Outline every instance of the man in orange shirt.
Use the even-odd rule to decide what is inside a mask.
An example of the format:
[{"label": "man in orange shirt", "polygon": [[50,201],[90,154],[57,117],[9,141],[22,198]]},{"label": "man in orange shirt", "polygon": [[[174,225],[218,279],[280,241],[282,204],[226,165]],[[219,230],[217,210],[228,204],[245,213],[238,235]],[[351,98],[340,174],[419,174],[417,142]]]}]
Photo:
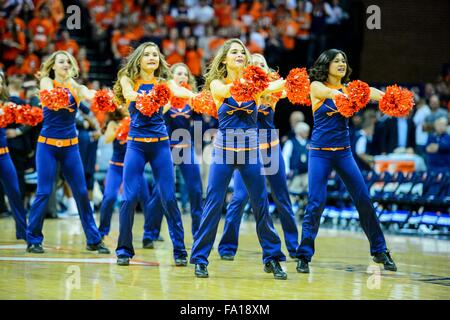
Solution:
[{"label": "man in orange shirt", "polygon": [[55,46],[56,50],[62,50],[66,51],[70,53],[75,57],[78,55],[79,47],[76,41],[70,39],[70,35],[68,31],[66,30],[61,33],[61,40],[58,41]]},{"label": "man in orange shirt", "polygon": [[13,64],[15,59],[17,55],[21,54],[25,51],[26,47],[26,40],[24,32],[20,29],[19,25],[15,24],[15,19],[8,19],[6,23],[6,32],[2,34],[2,44],[5,48],[2,56],[2,60],[6,66]]},{"label": "man in orange shirt", "polygon": [[28,52],[24,59],[23,64],[23,72],[27,75],[34,75],[39,69],[40,65],[40,61],[39,57],[35,54],[34,53],[34,46],[32,42],[31,41],[28,45]]},{"label": "man in orange shirt", "polygon": [[15,64],[7,68],[6,75],[8,78],[14,76],[20,76],[25,74],[23,70],[23,60],[24,62],[23,56],[20,55],[16,57]]},{"label": "man in orange shirt", "polygon": [[187,41],[186,59],[186,63],[189,68],[190,69],[192,74],[196,77],[200,77],[202,74],[202,66],[203,50],[197,47],[197,42],[195,37],[190,37]]},{"label": "man in orange shirt", "polygon": [[37,51],[44,51],[44,50],[50,42],[52,40],[55,38],[56,31],[57,29],[50,17],[50,14],[47,7],[43,6],[39,12],[28,24],[30,38],[33,42]]}]

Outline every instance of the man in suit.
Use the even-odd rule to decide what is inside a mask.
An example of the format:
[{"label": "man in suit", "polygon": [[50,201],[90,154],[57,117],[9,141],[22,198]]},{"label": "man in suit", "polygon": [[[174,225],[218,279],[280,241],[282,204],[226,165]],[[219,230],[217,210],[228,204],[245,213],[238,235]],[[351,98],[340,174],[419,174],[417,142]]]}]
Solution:
[{"label": "man in suit", "polygon": [[405,117],[399,118],[390,118],[386,120],[385,124],[385,128],[382,141],[381,142],[381,150],[383,154],[389,154],[395,152],[404,152],[408,153],[413,154],[416,146],[415,135],[416,128],[414,123],[411,118]]}]

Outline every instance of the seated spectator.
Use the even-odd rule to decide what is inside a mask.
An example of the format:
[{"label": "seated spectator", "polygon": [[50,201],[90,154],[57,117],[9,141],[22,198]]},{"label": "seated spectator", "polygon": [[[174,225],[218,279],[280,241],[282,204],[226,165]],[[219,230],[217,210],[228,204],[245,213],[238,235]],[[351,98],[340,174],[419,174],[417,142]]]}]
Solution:
[{"label": "seated spectator", "polygon": [[283,158],[285,163],[286,173],[288,180],[288,187],[291,192],[302,192],[307,190],[308,180],[307,174],[308,168],[308,140],[310,129],[309,125],[304,122],[299,122],[294,126],[295,137],[290,138],[283,147],[282,152]]},{"label": "seated spectator", "polygon": [[75,40],[70,39],[70,35],[68,31],[66,30],[61,33],[61,40],[57,41],[55,46],[56,50],[62,50],[67,51],[73,55],[74,57],[78,57],[79,46]]},{"label": "seated spectator", "polygon": [[448,171],[450,168],[450,136],[447,132],[448,123],[448,119],[446,117],[442,117],[435,120],[434,126],[435,132],[429,135],[426,147],[426,151],[428,155],[428,166],[429,170],[440,171]]},{"label": "seated spectator", "polygon": [[417,108],[413,118],[416,128],[416,150],[419,155],[424,155],[425,150],[425,146],[427,142],[428,138],[428,133],[423,130],[426,117],[432,113],[424,98],[420,98],[416,96],[416,108]]},{"label": "seated spectator", "polygon": [[430,97],[429,101],[429,105],[431,110],[431,113],[425,118],[425,122],[423,127],[424,131],[428,132],[432,132],[434,130],[434,126],[435,120],[441,117],[447,117],[447,113],[448,113],[445,109],[441,108],[440,107],[440,100],[438,95],[434,94]]},{"label": "seated spectator", "polygon": [[381,148],[382,152],[386,154],[395,153],[401,153],[405,152],[407,153],[414,154],[416,144],[415,139],[415,125],[411,118],[401,117],[399,118],[390,118],[386,120],[385,125],[383,138],[381,142],[382,144]]},{"label": "seated spectator", "polygon": [[24,59],[23,64],[23,71],[25,75],[30,75],[32,76],[36,74],[40,67],[40,60],[38,56],[34,53],[34,46],[32,42],[31,41],[28,45],[28,52]]},{"label": "seated spectator", "polygon": [[195,36],[200,37],[204,36],[205,32],[205,27],[213,22],[214,18],[214,10],[209,4],[208,6],[208,1],[204,0],[200,0],[198,4],[190,8],[189,7],[188,15],[190,22],[195,24],[194,31],[193,31]]},{"label": "seated spectator", "polygon": [[362,129],[356,133],[355,142],[355,150],[354,150],[356,162],[361,170],[365,170],[369,171],[373,168],[374,164],[373,150],[372,149],[374,129],[375,129],[375,124],[369,120],[365,120],[362,125]]},{"label": "seated spectator", "polygon": [[86,56],[86,49],[85,47],[81,47],[78,54],[77,59],[80,69],[80,73],[81,77],[83,80],[87,80],[89,78],[90,64],[90,63]]},{"label": "seated spectator", "polygon": [[24,61],[23,57],[24,56],[18,55],[15,60],[15,64],[6,69],[6,76],[9,77],[16,76],[20,76],[25,74],[23,66]]},{"label": "seated spectator", "polygon": [[6,25],[5,32],[1,33],[0,31],[1,38],[2,52],[1,59],[7,67],[13,64],[15,59],[17,55],[25,53],[26,47],[26,39],[24,30],[21,29],[20,24],[16,23],[15,19],[7,19]]},{"label": "seated spectator", "polygon": [[54,39],[57,30],[57,26],[55,26],[53,21],[50,16],[50,13],[47,7],[43,6],[40,10],[38,15],[35,17],[28,23],[28,27],[30,35],[30,39],[32,40],[37,51],[40,52],[44,50],[50,42],[50,41]]},{"label": "seated spectator", "polygon": [[197,43],[197,41],[195,37],[189,37],[187,40],[187,44],[186,55],[185,57],[187,66],[188,66],[192,73],[196,78],[200,78],[202,75],[202,61],[203,53],[202,49],[198,48]]},{"label": "seated spectator", "polygon": [[304,114],[300,111],[295,111],[293,112],[292,112],[289,118],[290,130],[287,135],[282,137],[282,143],[283,143],[288,139],[294,138],[296,136],[295,131],[294,129],[297,124],[301,122],[304,122],[305,118]]}]

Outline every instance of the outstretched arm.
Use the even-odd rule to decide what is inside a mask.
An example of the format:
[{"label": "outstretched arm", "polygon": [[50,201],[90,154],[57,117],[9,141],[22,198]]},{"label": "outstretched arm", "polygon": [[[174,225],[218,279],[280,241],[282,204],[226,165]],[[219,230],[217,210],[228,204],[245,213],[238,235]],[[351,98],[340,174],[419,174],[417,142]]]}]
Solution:
[{"label": "outstretched arm", "polygon": [[334,99],[336,95],[341,94],[345,94],[336,89],[332,89],[326,86],[321,82],[317,81],[313,81],[311,84],[310,91],[311,89],[311,95],[320,100],[325,99]]},{"label": "outstretched arm", "polygon": [[218,80],[213,80],[210,85],[210,87],[211,93],[214,98],[214,99],[219,100],[223,98],[227,98],[231,96],[230,90],[232,85],[232,83],[228,84],[224,84],[222,81]]},{"label": "outstretched arm", "polygon": [[116,137],[115,132],[118,126],[118,124],[114,121],[110,121],[107,126],[107,127],[106,131],[104,135],[105,139],[105,143],[112,143]]},{"label": "outstretched arm", "polygon": [[280,79],[273,81],[269,82],[269,86],[260,94],[262,95],[279,92],[284,90],[285,88],[286,80],[284,79]]},{"label": "outstretched arm", "polygon": [[53,87],[53,82],[49,77],[45,77],[40,80],[40,90],[52,90],[54,86]]},{"label": "outstretched arm", "polygon": [[71,82],[74,88],[76,89],[77,93],[78,96],[80,100],[87,100],[89,101],[93,99],[96,93],[96,90],[93,90],[89,89],[84,85],[79,84],[74,80],[71,81]]},{"label": "outstretched arm", "polygon": [[168,85],[174,96],[185,99],[191,98],[195,97],[195,93],[194,93],[188,89],[180,86],[176,84],[173,80],[168,81]]},{"label": "outstretched arm", "polygon": [[370,99],[373,100],[378,101],[384,96],[384,92],[373,87],[370,87]]},{"label": "outstretched arm", "polygon": [[135,101],[138,95],[139,94],[135,91],[134,91],[132,83],[130,79],[126,76],[122,76],[120,80],[120,83],[122,87],[122,92],[125,99],[129,101]]}]

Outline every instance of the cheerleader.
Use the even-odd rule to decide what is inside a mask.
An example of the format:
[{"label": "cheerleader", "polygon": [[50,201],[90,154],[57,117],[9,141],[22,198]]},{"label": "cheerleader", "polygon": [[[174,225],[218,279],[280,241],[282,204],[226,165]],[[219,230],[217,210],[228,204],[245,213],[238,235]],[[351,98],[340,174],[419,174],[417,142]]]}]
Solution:
[{"label": "cheerleader", "polygon": [[[8,198],[11,209],[15,220],[16,232],[16,239],[21,240],[26,240],[26,213],[20,191],[17,173],[10,156],[7,144],[6,129],[0,127],[0,180],[4,188],[4,190]],[[6,80],[4,74],[0,71],[0,113],[3,112],[1,103],[4,103],[8,101],[9,95],[7,89]]]},{"label": "cheerleader", "polygon": [[[117,109],[116,111],[108,115],[109,119],[106,130],[104,135],[105,143],[113,143],[113,152],[112,157],[109,163],[110,165],[107,172],[105,180],[105,188],[102,203],[100,209],[100,221],[99,230],[102,238],[109,234],[111,221],[114,205],[116,203],[119,189],[122,183],[124,161],[126,150],[126,140],[119,140],[117,136],[117,130],[119,126],[119,122],[123,120],[128,116],[128,112],[124,109]],[[142,188],[140,188],[139,199],[142,208],[144,212],[145,221],[147,221],[150,213],[150,196],[145,175],[142,175]],[[143,247],[147,249],[147,240],[144,235],[143,243]]]},{"label": "cheerleader", "polygon": [[[273,226],[272,220],[268,212],[268,202],[264,179],[261,173],[261,165],[258,154],[257,119],[257,105],[259,105],[259,95],[255,100],[238,103],[231,95],[230,91],[233,81],[242,78],[244,68],[250,61],[250,55],[247,49],[239,39],[229,39],[219,50],[212,62],[208,72],[205,76],[206,80],[205,88],[211,92],[218,110],[219,128],[215,142],[213,161],[211,165],[206,198],[202,218],[194,240],[190,262],[195,265],[195,276],[203,278],[208,277],[207,265],[210,252],[214,242],[228,185],[235,169],[239,170],[249,194],[250,200],[255,214],[258,238],[263,251],[264,272],[274,273],[275,279],[287,279],[287,275],[281,267],[279,261],[285,261],[286,257],[281,250],[281,241]],[[284,90],[285,81],[281,80],[270,83],[269,87],[263,94]]]},{"label": "cheerleader", "polygon": [[[344,84],[348,82],[351,71],[345,53],[335,49],[330,49],[321,54],[310,70],[311,90],[310,94],[314,119],[314,125],[309,152],[308,171],[309,199],[304,218],[302,232],[301,242],[297,250],[297,271],[301,273],[309,273],[309,263],[315,251],[314,242],[318,232],[321,215],[326,204],[327,182],[330,172],[334,169],[344,182],[353,200],[358,211],[362,227],[370,243],[370,252],[375,262],[383,264],[386,270],[396,271],[397,268],[387,249],[385,239],[369,195],[368,190],[360,171],[357,166],[351,152],[349,134],[348,119],[341,115],[337,110],[334,100],[337,96],[347,93]],[[374,88],[370,88],[370,99],[379,101],[384,93]]]},{"label": "cheerleader", "polygon": [[[118,71],[118,79],[114,86],[114,92],[119,104],[126,104],[130,113],[131,121],[126,153],[124,161],[123,183],[124,201],[120,210],[119,225],[119,237],[116,252],[118,265],[129,265],[129,261],[134,255],[134,250],[132,242],[132,229],[137,198],[140,191],[145,164],[150,163],[168,223],[173,246],[175,263],[178,266],[187,266],[187,254],[184,243],[184,232],[181,220],[181,216],[175,195],[174,174],[169,139],[163,116],[162,107],[151,116],[146,116],[136,108],[136,103],[139,93],[151,91],[155,84],[169,77],[170,71],[166,62],[157,45],[151,42],[147,42],[142,44],[129,55],[124,66]],[[175,84],[172,80],[168,84],[174,96],[182,98],[191,98],[195,96],[192,92]]]},{"label": "cheerleader", "polygon": [[38,178],[36,196],[30,210],[29,222],[27,233],[28,252],[37,253],[43,253],[43,235],[42,231],[46,206],[52,191],[53,183],[56,177],[57,162],[61,163],[61,171],[72,190],[78,209],[83,229],[87,239],[87,250],[107,254],[111,253],[103,243],[94,219],[92,208],[89,201],[83,167],[80,156],[75,123],[75,117],[80,101],[85,99],[90,100],[94,97],[95,91],[77,83],[74,79],[78,74],[79,70],[76,61],[72,55],[65,51],[57,51],[50,55],[48,59],[43,63],[39,74],[41,94],[42,99],[43,90],[51,91],[55,88],[64,88],[69,97],[69,104],[56,111],[43,104],[44,119],[37,146],[36,155],[36,166]]},{"label": "cheerleader", "polygon": [[[266,143],[260,143],[260,147],[263,164],[267,169],[265,174],[270,186],[272,198],[273,198],[280,217],[280,220],[284,234],[285,242],[290,257],[295,258],[298,244],[298,231],[289,195],[283,157],[281,152],[279,140],[274,124],[274,119],[275,107],[277,102],[275,97],[269,95],[262,98],[262,103],[258,109],[258,119],[259,137]],[[234,187],[233,196],[228,207],[223,234],[218,249],[220,255],[223,260],[233,260],[237,250],[239,230],[240,224],[245,206],[249,198],[244,182],[238,170],[235,170],[233,178],[234,180]],[[252,61],[253,64],[262,68],[265,72],[269,73],[269,68],[263,55],[257,54],[252,54]],[[262,133],[266,136],[261,137]]]},{"label": "cheerleader", "polygon": [[[176,161],[180,169],[188,191],[190,203],[192,222],[191,229],[193,237],[199,226],[202,213],[202,184],[199,165],[195,158],[194,146],[190,137],[191,127],[193,112],[190,106],[184,100],[176,99],[178,105],[175,105],[175,100],[164,109],[165,115],[165,119],[168,130],[172,152],[180,161]],[[153,247],[153,241],[158,240],[163,214],[163,209],[158,192],[156,190],[152,194],[152,206],[150,210],[152,213],[149,218],[144,227],[145,231],[144,237],[148,246]],[[196,85],[195,80],[188,67],[183,63],[177,63],[172,66],[170,70],[174,81],[177,85],[181,85],[185,84],[196,92]],[[150,239],[150,243],[147,239]]]}]

